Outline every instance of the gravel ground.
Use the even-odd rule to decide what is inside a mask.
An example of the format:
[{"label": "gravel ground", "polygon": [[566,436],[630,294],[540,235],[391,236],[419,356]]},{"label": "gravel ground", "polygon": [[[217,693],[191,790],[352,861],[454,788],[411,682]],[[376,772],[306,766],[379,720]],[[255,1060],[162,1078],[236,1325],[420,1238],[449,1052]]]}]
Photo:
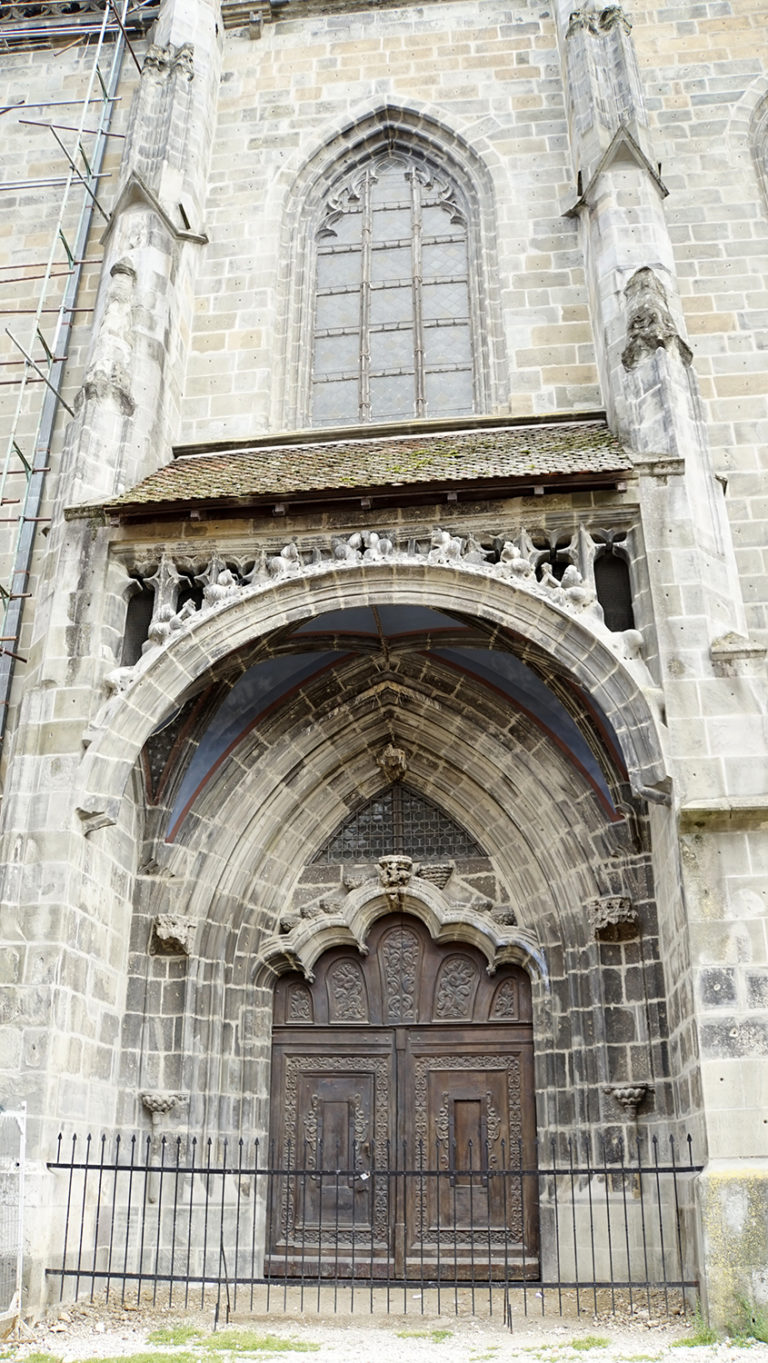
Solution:
[{"label": "gravel ground", "polygon": [[490,1320],[474,1317],[358,1314],[354,1316],[302,1314],[238,1315],[213,1334],[214,1311],[180,1313],[154,1310],[133,1310],[93,1305],[70,1306],[33,1325],[27,1325],[0,1346],[0,1359],[57,1359],[64,1363],[82,1363],[87,1359],[131,1359],[136,1363],[173,1363],[231,1363],[240,1358],[255,1361],[284,1355],[287,1363],[301,1353],[310,1353],[321,1363],[500,1363],[513,1358],[538,1363],[576,1363],[587,1356],[595,1363],[734,1363],[768,1363],[768,1344],[740,1340],[688,1347],[681,1354],[679,1341],[692,1337],[691,1319],[676,1321],[583,1316],[577,1319],[525,1315],[514,1305],[511,1331],[496,1317]]}]

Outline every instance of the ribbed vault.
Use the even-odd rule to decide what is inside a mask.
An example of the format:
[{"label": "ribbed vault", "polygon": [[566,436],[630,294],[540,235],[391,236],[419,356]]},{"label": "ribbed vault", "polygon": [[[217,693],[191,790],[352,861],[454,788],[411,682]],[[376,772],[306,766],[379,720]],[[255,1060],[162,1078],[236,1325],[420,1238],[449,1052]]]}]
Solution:
[{"label": "ribbed vault", "polygon": [[528,594],[512,590],[506,584],[444,568],[368,566],[364,569],[332,570],[249,593],[194,622],[158,653],[141,661],[128,688],[105,708],[101,727],[84,758],[78,804],[84,818],[99,816],[101,823],[119,819],[122,793],[145,740],[175,709],[215,680],[229,686],[233,677],[249,668],[276,630],[309,620],[323,612],[385,603],[406,603],[482,619],[485,631],[503,630],[508,647],[540,673],[588,727],[587,710],[592,697],[601,712],[604,731],[615,743],[634,789],[641,790],[654,786],[666,777],[655,721],[637,674],[582,622]]}]

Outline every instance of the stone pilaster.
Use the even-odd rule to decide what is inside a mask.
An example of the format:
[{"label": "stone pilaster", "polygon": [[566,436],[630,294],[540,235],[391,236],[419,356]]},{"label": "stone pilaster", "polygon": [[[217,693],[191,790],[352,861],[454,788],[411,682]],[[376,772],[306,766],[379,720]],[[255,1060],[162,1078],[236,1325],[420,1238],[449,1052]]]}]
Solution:
[{"label": "stone pilaster", "polygon": [[653,611],[637,625],[657,635],[673,785],[671,819],[685,837],[666,863],[656,828],[654,860],[667,956],[668,985],[681,993],[675,1040],[678,1068],[683,1075],[698,1050],[701,1069],[690,1094],[693,1117],[699,1105],[706,1131],[708,1164],[701,1181],[701,1251],[713,1319],[723,1326],[740,1296],[749,1297],[755,1286],[755,1267],[765,1252],[766,1197],[764,1164],[765,1128],[753,1095],[766,1087],[768,1047],[764,1003],[765,941],[759,908],[743,873],[744,864],[764,864],[766,734],[758,713],[764,712],[763,652],[750,644],[721,485],[714,477],[697,384],[695,355],[686,337],[672,245],[663,210],[667,192],[650,136],[628,22],[616,7],[572,12],[559,0],[558,18],[575,183],[571,213],[579,219],[603,393],[611,424],[634,453]]},{"label": "stone pilaster", "polygon": [[28,657],[4,793],[0,854],[4,863],[2,939],[10,944],[11,977],[6,983],[0,1042],[0,1076],[5,1101],[26,1097],[30,1116],[30,1149],[48,1154],[52,1124],[73,1120],[107,1126],[114,1118],[118,1087],[120,1021],[123,1015],[133,885],[141,816],[129,794],[122,805],[119,823],[107,829],[81,819],[73,809],[71,793],[87,739],[87,724],[103,701],[102,678],[116,664],[124,613],[125,572],[109,564],[104,532],[63,521],[63,507],[91,494],[106,495],[168,460],[176,428],[195,272],[203,238],[202,222],[219,72],[218,6],[215,0],[165,0],[141,78],[124,155],[119,189],[104,240],[105,255],[94,317],[93,339],[59,471],[59,504],[47,543],[45,569],[37,588]]},{"label": "stone pilaster", "polygon": [[216,0],[196,0],[192,5],[166,0],[158,22],[155,42],[147,49],[131,112],[117,195],[104,236],[104,262],[94,318],[93,340],[82,387],[76,399],[76,417],[68,436],[69,500],[75,502],[93,493],[108,494],[120,485],[129,485],[169,459],[171,442],[178,427],[180,394],[192,308],[194,277],[201,248],[207,242],[203,218],[220,68],[220,48]]}]

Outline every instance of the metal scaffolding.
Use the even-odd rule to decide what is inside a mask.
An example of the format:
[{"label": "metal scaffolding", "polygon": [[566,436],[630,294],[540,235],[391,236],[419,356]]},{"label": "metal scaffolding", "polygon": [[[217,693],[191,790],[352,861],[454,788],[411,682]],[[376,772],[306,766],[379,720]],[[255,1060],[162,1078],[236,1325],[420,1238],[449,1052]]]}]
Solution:
[{"label": "metal scaffolding", "polygon": [[77,300],[84,266],[99,262],[85,257],[94,213],[110,221],[100,197],[104,157],[109,138],[121,136],[110,129],[125,51],[139,64],[131,44],[131,34],[141,34],[157,15],[157,0],[60,0],[45,5],[4,4],[0,16],[0,51],[86,44],[89,55],[85,93],[76,100],[52,100],[34,104],[23,100],[0,108],[0,114],[32,127],[49,128],[61,172],[0,183],[0,193],[56,190],[58,205],[47,257],[0,267],[0,301],[4,285],[29,286],[28,306],[1,307],[4,331],[11,340],[13,357],[0,363],[0,385],[14,388],[10,425],[0,456],[0,520],[10,528],[9,571],[0,583],[0,603],[3,619],[0,634],[0,743],[5,734],[15,662],[26,662],[19,649],[24,600],[30,596],[30,573],[36,528],[45,518],[40,515],[45,478],[50,466],[52,436],[59,406],[74,414],[61,393],[72,327],[78,311]]}]

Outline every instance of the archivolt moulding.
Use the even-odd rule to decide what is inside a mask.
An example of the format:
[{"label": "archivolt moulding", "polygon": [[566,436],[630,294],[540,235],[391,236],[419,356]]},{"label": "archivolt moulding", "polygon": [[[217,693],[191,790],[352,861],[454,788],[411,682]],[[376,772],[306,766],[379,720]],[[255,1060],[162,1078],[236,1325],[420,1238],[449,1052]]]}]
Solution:
[{"label": "archivolt moulding", "polygon": [[[302,919],[285,935],[273,935],[265,939],[253,969],[252,982],[263,985],[275,975],[299,969],[310,982],[314,978],[313,967],[320,956],[333,946],[354,946],[362,955],[367,953],[366,941],[375,920],[392,910],[391,901],[379,880],[372,877],[350,891],[334,912]],[[450,903],[436,886],[415,876],[404,890],[400,908],[420,919],[436,942],[463,942],[476,948],[486,957],[488,974],[493,974],[501,964],[520,964],[539,977],[548,990],[548,974],[544,953],[533,934],[514,925],[504,925],[472,908]]]},{"label": "archivolt moulding", "polygon": [[242,588],[186,619],[161,647],[147,653],[121,681],[95,722],[81,767],[76,807],[87,832],[118,821],[123,793],[142,747],[151,732],[233,656],[275,630],[329,611],[378,604],[424,605],[434,610],[475,615],[513,632],[522,643],[521,657],[527,647],[549,656],[558,674],[568,673],[585,694],[593,696],[616,735],[634,791],[653,800],[666,777],[658,727],[648,696],[647,670],[641,661],[619,656],[588,612],[572,613],[538,591],[523,589],[473,563],[404,560],[321,564]]}]

